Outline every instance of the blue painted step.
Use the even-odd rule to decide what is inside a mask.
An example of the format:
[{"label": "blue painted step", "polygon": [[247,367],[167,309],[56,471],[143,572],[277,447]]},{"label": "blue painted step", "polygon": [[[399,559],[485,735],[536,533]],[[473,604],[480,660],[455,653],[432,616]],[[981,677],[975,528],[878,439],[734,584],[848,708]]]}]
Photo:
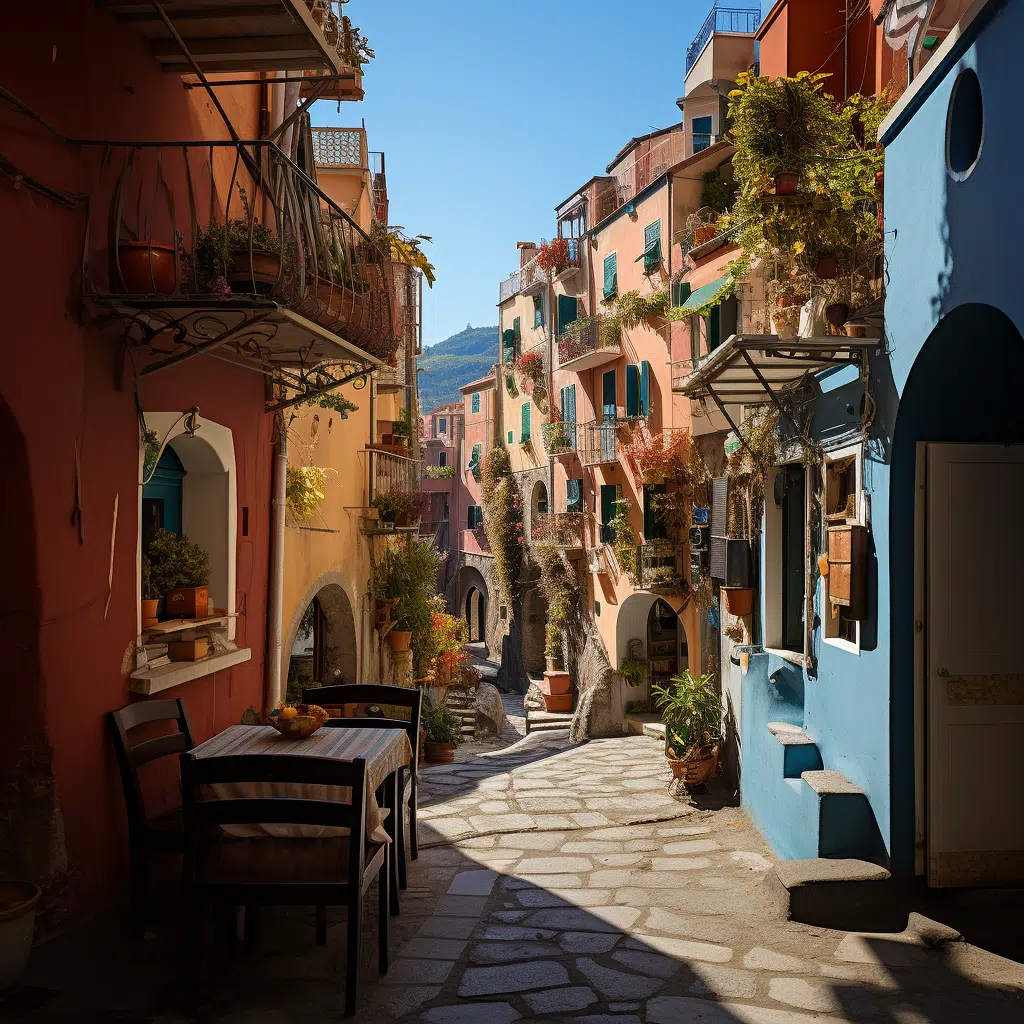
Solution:
[{"label": "blue painted step", "polygon": [[823,767],[820,752],[815,744],[800,726],[784,722],[768,722],[767,729],[783,747],[783,777],[788,778],[800,778],[804,771],[819,770]]}]

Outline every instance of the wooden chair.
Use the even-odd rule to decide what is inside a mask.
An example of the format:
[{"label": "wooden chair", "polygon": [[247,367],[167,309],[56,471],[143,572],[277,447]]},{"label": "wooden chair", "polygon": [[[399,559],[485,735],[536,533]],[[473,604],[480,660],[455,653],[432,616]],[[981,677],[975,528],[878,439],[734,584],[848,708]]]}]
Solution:
[{"label": "wooden chair", "polygon": [[[199,959],[198,910],[203,903],[217,907],[310,906],[317,907],[317,942],[326,943],[326,905],[348,907],[345,1016],[355,1016],[360,984],[360,937],[364,896],[375,877],[379,886],[379,970],[383,976],[389,969],[390,916],[387,909],[390,878],[386,845],[369,842],[366,833],[367,772],[364,759],[348,762],[288,755],[243,755],[202,758],[182,755],[185,841],[183,872],[185,987],[190,1010],[198,1005]],[[351,788],[351,802],[293,797],[209,797],[209,785],[242,783],[281,783]],[[349,829],[348,837],[234,839],[219,827],[226,825],[257,825],[262,823],[338,827]]]},{"label": "wooden chair", "polygon": [[[147,816],[138,770],[141,766],[165,756],[178,755],[192,749],[194,744],[183,700],[141,701],[108,713],[108,722],[112,735],[123,787],[129,830],[130,864],[129,892],[130,906],[130,929],[133,936],[141,939],[146,931],[148,892],[148,859],[151,850],[181,852],[184,846],[181,811],[177,809],[155,817]],[[129,741],[128,732],[136,727],[159,721],[176,722],[177,731],[133,744]]]},{"label": "wooden chair", "polygon": [[411,860],[418,860],[418,832],[417,821],[418,799],[418,770],[423,693],[421,689],[373,684],[341,684],[303,690],[302,700],[324,706],[341,706],[345,704],[376,704],[402,707],[410,710],[410,720],[373,718],[332,719],[326,724],[336,727],[362,727],[401,728],[406,730],[413,752],[409,774],[411,779],[407,794],[405,782],[406,767],[400,770],[398,781],[398,807],[400,811],[396,809],[396,828],[398,876],[399,887],[404,890],[407,886],[405,808],[408,804],[409,830],[408,844]]}]

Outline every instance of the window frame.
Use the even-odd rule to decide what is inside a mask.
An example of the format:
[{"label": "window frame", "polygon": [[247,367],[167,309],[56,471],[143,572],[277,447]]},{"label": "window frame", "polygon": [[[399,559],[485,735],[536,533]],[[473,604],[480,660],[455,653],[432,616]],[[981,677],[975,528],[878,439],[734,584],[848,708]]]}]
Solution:
[{"label": "window frame", "polygon": [[544,322],[543,295],[538,294],[533,296],[534,319],[534,329],[543,328]]},{"label": "window frame", "polygon": [[[863,441],[824,453],[822,469],[827,494],[829,464],[842,461],[851,456],[855,456],[857,513],[855,518],[846,520],[847,524],[866,525],[866,505],[863,474],[864,466],[864,445]],[[832,620],[827,598],[827,578],[820,578],[818,593],[821,623],[821,639],[823,643],[860,657],[861,652],[862,622],[855,621],[856,641],[850,641],[836,635],[828,635],[828,630],[834,620],[838,629],[839,616]],[[827,508],[822,508],[822,533],[827,545]]]},{"label": "window frame", "polygon": [[[605,301],[618,297],[617,256],[617,249],[606,255],[602,262],[602,269],[603,273],[602,284],[602,295]],[[608,268],[609,261],[612,261],[613,272],[612,276],[613,284],[613,290],[609,293],[607,290]]]},{"label": "window frame", "polygon": [[471,394],[471,414],[479,414],[481,410],[481,396],[479,392]]}]

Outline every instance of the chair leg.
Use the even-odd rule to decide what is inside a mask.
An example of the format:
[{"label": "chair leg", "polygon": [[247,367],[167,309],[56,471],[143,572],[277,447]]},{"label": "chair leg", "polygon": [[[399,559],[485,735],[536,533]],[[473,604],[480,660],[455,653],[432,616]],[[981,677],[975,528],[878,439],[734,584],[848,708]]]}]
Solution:
[{"label": "chair leg", "polygon": [[409,804],[409,836],[410,856],[413,861],[418,860],[418,836],[417,813],[418,796],[416,784],[413,782]]},{"label": "chair leg", "polygon": [[327,909],[325,905],[317,905],[316,910],[316,944],[324,947],[327,943]]},{"label": "chair leg", "polygon": [[193,899],[186,894],[183,903],[183,921],[182,925],[184,982],[183,988],[184,1008],[187,1015],[194,1016],[198,1013],[199,995],[199,932],[198,909]]},{"label": "chair leg", "polygon": [[390,925],[389,892],[392,883],[388,858],[385,857],[378,876],[378,962],[379,972],[382,976],[388,973],[390,966]]},{"label": "chair leg", "polygon": [[396,799],[396,817],[398,876],[397,882],[400,889],[404,891],[407,887],[406,845],[406,832],[403,775],[399,771],[398,776]]},{"label": "chair leg", "polygon": [[146,930],[148,903],[148,872],[147,851],[145,845],[133,843],[130,850],[129,907],[129,930],[132,938],[138,940],[144,939]]},{"label": "chair leg", "polygon": [[399,881],[400,877],[399,860],[399,847],[398,836],[399,826],[398,771],[388,780],[387,789],[391,809],[389,833],[392,839],[387,855],[391,860],[390,868],[392,881],[389,887],[390,898],[389,902],[391,915],[396,917],[400,915],[399,892]]},{"label": "chair leg", "polygon": [[360,994],[360,950],[362,907],[363,896],[361,888],[356,886],[348,907],[346,956],[346,976],[345,1017],[355,1016]]}]

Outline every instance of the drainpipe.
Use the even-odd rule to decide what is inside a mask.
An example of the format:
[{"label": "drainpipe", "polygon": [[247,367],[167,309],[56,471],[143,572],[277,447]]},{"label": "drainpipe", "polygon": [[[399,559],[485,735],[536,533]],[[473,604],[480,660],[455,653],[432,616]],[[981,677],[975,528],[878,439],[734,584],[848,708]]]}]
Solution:
[{"label": "drainpipe", "polygon": [[267,702],[268,708],[286,696],[282,679],[285,521],[288,456],[287,436],[283,420],[278,414],[275,424],[278,435],[274,457],[271,508],[270,568],[268,590],[268,647]]}]

